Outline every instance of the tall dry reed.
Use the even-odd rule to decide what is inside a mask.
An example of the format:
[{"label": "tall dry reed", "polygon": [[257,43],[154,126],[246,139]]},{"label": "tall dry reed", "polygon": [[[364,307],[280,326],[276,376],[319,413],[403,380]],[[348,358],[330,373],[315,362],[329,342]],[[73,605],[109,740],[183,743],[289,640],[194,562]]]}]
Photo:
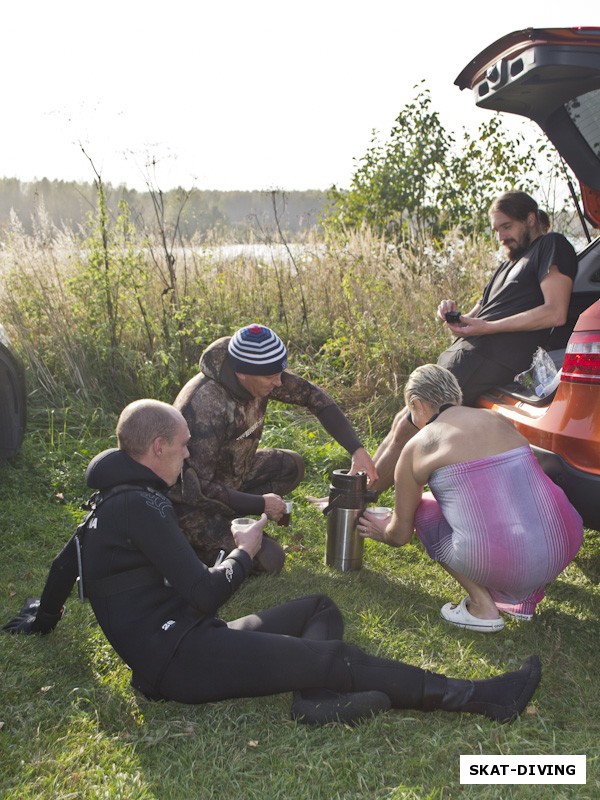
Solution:
[{"label": "tall dry reed", "polygon": [[190,243],[175,252],[179,291],[176,304],[163,277],[167,273],[159,245],[150,238],[140,241],[122,226],[102,254],[102,270],[94,254],[99,242],[72,231],[58,231],[42,219],[33,234],[26,234],[16,220],[5,240],[1,258],[0,316],[26,364],[32,400],[43,406],[98,405],[116,410],[135,397],[154,396],[171,402],[183,380],[195,373],[199,356],[208,343],[250,322],[259,321],[272,326],[289,345],[291,366],[327,389],[347,408],[365,408],[375,425],[386,425],[399,403],[404,379],[416,365],[433,360],[449,341],[443,326],[436,318],[436,306],[441,298],[454,298],[465,311],[473,305],[495,262],[495,249],[487,239],[462,238],[457,232],[420,246],[391,247],[365,229],[340,242],[308,240],[299,247],[266,246],[228,255],[226,247],[199,248]]}]

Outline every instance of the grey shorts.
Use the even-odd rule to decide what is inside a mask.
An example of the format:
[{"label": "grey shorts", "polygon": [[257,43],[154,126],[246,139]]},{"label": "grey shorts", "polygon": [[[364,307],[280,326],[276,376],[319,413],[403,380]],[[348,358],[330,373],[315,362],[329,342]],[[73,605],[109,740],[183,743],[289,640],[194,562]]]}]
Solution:
[{"label": "grey shorts", "polygon": [[511,383],[514,379],[514,370],[483,357],[474,350],[456,347],[447,349],[440,354],[437,364],[447,369],[454,374],[460,384],[463,394],[463,406],[475,406],[476,401],[481,394],[493,387]]}]

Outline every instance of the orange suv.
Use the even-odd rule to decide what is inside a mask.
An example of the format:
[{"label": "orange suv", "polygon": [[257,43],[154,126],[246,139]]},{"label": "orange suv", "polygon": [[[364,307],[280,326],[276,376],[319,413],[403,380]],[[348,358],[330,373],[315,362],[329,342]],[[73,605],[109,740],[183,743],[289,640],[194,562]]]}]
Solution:
[{"label": "orange suv", "polygon": [[542,399],[519,383],[496,388],[481,397],[478,403],[509,419],[528,440],[545,472],[562,488],[582,516],[586,527],[600,529],[600,238],[592,239],[588,225],[600,229],[600,28],[579,28],[566,29],[526,29],[509,34],[486,48],[468,64],[455,81],[461,90],[467,88],[473,91],[476,104],[483,108],[526,116],[538,124],[573,171],[580,184],[583,210],[572,192],[588,243],[578,255],[578,270],[573,289],[567,325],[553,331],[548,350],[560,374],[558,385],[552,394]]}]

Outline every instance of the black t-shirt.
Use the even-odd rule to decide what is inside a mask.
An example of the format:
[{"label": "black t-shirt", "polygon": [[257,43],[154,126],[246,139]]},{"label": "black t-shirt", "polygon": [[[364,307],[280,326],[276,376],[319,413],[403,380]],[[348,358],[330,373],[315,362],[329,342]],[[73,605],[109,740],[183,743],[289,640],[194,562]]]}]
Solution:
[{"label": "black t-shirt", "polygon": [[[501,264],[485,288],[480,302],[481,308],[476,317],[487,320],[499,320],[532,309],[545,303],[540,284],[554,264],[562,274],[574,279],[577,271],[577,257],[574,249],[563,235],[551,232],[536,239],[522,257],[516,261],[506,261]],[[533,354],[538,346],[544,346],[550,336],[551,328],[531,331],[505,332],[457,339],[449,349],[473,349],[484,357],[518,372],[529,368]]]}]

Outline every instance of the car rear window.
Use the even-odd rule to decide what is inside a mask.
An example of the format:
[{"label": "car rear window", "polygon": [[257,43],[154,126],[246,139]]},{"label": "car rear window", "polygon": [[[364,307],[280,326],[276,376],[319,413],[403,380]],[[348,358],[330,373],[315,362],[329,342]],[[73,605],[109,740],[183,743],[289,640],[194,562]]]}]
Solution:
[{"label": "car rear window", "polygon": [[565,108],[571,119],[585,140],[596,156],[600,157],[600,90],[593,90],[571,100],[565,104]]}]

